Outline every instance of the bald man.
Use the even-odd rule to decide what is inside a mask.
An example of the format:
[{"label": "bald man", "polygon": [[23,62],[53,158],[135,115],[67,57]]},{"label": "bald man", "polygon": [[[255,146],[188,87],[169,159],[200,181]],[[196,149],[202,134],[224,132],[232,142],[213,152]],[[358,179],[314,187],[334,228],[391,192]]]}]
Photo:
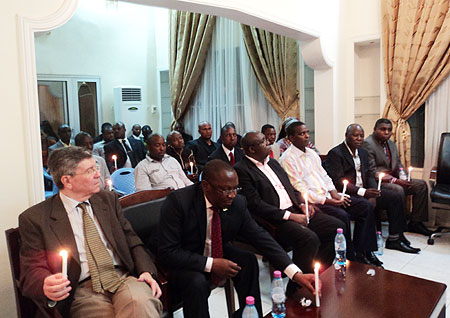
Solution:
[{"label": "bald man", "polygon": [[206,163],[210,155],[218,148],[218,144],[211,140],[212,135],[212,131],[211,124],[208,122],[204,121],[198,124],[198,131],[201,136],[199,138],[188,142],[187,146],[193,151],[194,155],[199,171],[201,171]]}]

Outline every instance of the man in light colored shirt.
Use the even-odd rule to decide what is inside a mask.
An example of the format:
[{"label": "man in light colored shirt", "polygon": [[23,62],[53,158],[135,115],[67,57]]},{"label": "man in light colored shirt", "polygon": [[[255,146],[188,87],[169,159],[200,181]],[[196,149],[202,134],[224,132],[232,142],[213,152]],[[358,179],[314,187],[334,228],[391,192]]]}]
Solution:
[{"label": "man in light colored shirt", "polygon": [[132,127],[132,133],[130,137],[135,139],[136,140],[142,141],[141,136],[140,138],[141,132],[141,126],[138,124],[134,124]]},{"label": "man in light colored shirt", "polygon": [[163,189],[167,188],[178,189],[193,184],[186,176],[176,159],[166,154],[166,145],[162,136],[158,134],[153,134],[147,137],[146,143],[149,153],[144,160],[137,165],[134,172],[136,189],[138,191],[154,189]]},{"label": "man in light colored shirt", "polygon": [[102,131],[102,141],[100,141],[94,144],[92,150],[93,154],[102,157],[104,160],[105,158],[104,145],[114,139],[114,134],[112,126],[105,126]]},{"label": "man in light colored shirt", "polygon": [[[315,151],[307,147],[309,140],[309,131],[304,123],[298,121],[290,124],[287,129],[287,136],[292,144],[283,154],[281,158],[281,164],[286,171],[292,184],[303,196],[307,195],[308,201],[314,204],[322,211],[341,220],[346,224],[347,254],[347,258],[351,260],[356,260],[365,263],[371,264],[370,260],[367,259],[366,254],[372,250],[374,236],[371,236],[375,227],[375,222],[373,212],[373,205],[366,200],[355,197],[343,196],[338,193],[331,179],[321,165],[321,160]],[[351,219],[355,221],[355,229],[352,242],[350,223]]]},{"label": "man in light colored shirt", "polygon": [[279,144],[275,142],[276,138],[276,131],[274,126],[269,124],[266,124],[262,126],[261,131],[265,136],[267,141],[271,148],[269,156],[274,159],[278,161],[279,161],[280,157],[280,146]]},{"label": "man in light colored shirt", "polygon": [[267,257],[273,266],[284,271],[288,277],[311,292],[320,292],[314,290],[314,274],[305,274],[294,264],[279,244],[263,229],[257,225],[248,212],[245,198],[237,194],[239,184],[237,174],[229,164],[220,160],[212,160],[204,166],[202,182],[173,192],[165,200],[161,212],[158,255],[160,260],[169,268],[172,282],[182,296],[183,302],[183,313],[185,318],[209,318],[208,299],[211,292],[210,283],[232,278],[238,295],[240,308],[235,316],[240,317],[245,304],[245,297],[253,295],[259,316],[263,318],[260,298],[258,265],[254,254],[235,247],[230,243],[238,236],[252,244]]},{"label": "man in light colored shirt", "polygon": [[57,143],[49,147],[48,150],[49,153],[54,150],[59,148],[72,146],[71,136],[72,132],[71,128],[66,124],[63,124],[58,127],[58,135],[59,139]]}]

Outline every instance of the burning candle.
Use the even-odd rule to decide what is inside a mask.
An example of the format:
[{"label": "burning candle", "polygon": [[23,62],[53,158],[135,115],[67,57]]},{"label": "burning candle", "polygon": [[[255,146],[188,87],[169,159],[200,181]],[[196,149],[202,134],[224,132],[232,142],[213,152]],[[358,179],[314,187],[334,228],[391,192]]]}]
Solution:
[{"label": "burning candle", "polygon": [[411,173],[413,169],[414,168],[410,166],[408,169],[408,182],[412,181],[411,180]]},{"label": "burning candle", "polygon": [[320,307],[319,289],[319,275],[320,263],[316,262],[314,267],[315,281],[315,289],[316,293],[315,295],[316,307]]},{"label": "burning candle", "polygon": [[65,250],[61,250],[59,254],[61,256],[62,260],[62,274],[64,277],[67,276],[67,264],[68,252]]},{"label": "burning candle", "polygon": [[193,173],[193,168],[194,164],[191,160],[190,165],[190,171],[192,175]]},{"label": "burning candle", "polygon": [[341,200],[343,200],[346,192],[348,181],[349,180],[343,180],[343,188],[341,196]]},{"label": "burning candle", "polygon": [[111,179],[109,179],[108,181],[107,179],[108,189],[109,191],[113,191],[113,183]]},{"label": "burning candle", "polygon": [[382,178],[386,175],[383,173],[379,173],[378,182],[378,188],[377,188],[379,192],[381,190],[381,186]]},{"label": "burning candle", "polygon": [[117,169],[117,155],[112,155],[112,159],[114,160],[114,164],[116,171]]},{"label": "burning candle", "polygon": [[308,200],[308,194],[306,191],[304,194],[305,205],[306,207],[306,214],[307,224],[309,224],[309,215]]}]

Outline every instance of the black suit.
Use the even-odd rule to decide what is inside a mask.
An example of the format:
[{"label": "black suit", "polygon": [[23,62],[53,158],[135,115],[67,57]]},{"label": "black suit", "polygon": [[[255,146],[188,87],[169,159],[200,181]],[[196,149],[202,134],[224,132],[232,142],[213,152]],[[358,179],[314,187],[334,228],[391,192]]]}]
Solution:
[{"label": "black suit", "polygon": [[[170,193],[163,205],[161,213],[158,257],[168,267],[177,290],[181,293],[184,302],[183,309],[185,318],[198,318],[209,317],[208,304],[207,300],[210,293],[209,284],[209,274],[204,271],[207,259],[204,253],[207,226],[206,215],[206,205],[201,184],[196,184]],[[237,236],[244,238],[262,252],[276,268],[282,270],[293,263],[285,252],[267,232],[256,224],[248,212],[245,197],[237,195],[228,210],[220,212],[223,253],[224,257],[238,264],[243,268],[233,280],[238,296],[241,309],[245,306],[245,297],[250,295],[255,297],[255,303],[260,315],[262,315],[258,276],[259,272],[256,257],[252,254],[234,247],[231,243]]]},{"label": "black suit", "polygon": [[[352,195],[352,199],[358,196],[357,194],[359,187],[355,186],[356,180],[356,171],[354,161],[352,156],[344,143],[342,143],[330,150],[324,163],[324,167],[335,185],[336,188],[342,190],[342,180],[347,179],[349,182],[347,186],[347,193]],[[400,195],[392,191],[382,188],[380,197],[375,201],[378,208],[386,209],[388,214],[389,222],[389,234],[397,234],[403,232],[406,228],[406,223],[403,212],[404,206],[403,201]],[[377,184],[370,166],[368,153],[365,149],[359,148],[358,153],[361,162],[360,169],[364,188],[377,188]],[[373,230],[373,238],[371,234],[369,240],[375,240],[375,233]],[[358,230],[355,223],[355,232]]]},{"label": "black suit", "polygon": [[[276,226],[275,239],[283,246],[289,246],[293,247],[293,261],[305,272],[313,273],[313,263],[319,251],[319,257],[324,264],[331,265],[334,258],[334,240],[337,228],[345,228],[345,224],[341,221],[331,216],[329,216],[317,210],[311,219],[308,227],[299,224],[295,222],[282,219],[286,211],[279,208],[280,204],[280,200],[279,196],[271,182],[263,172],[253,163],[246,156],[234,167],[238,174],[240,186],[242,187],[242,194],[245,195],[248,201],[248,207],[253,216],[262,218]],[[300,194],[292,185],[287,174],[276,160],[270,158],[268,165],[276,175],[284,187],[294,206],[288,209],[292,213],[302,213],[299,207],[300,203]]]},{"label": "black suit", "polygon": [[[209,156],[208,161],[215,159],[217,159],[230,163],[230,161],[229,156],[227,156],[221,144],[213,153]],[[235,163],[237,163],[241,161],[244,156],[243,152],[240,148],[234,147],[234,151]]]},{"label": "black suit", "polygon": [[[114,166],[114,161],[112,158],[113,154],[117,156],[117,168],[119,169],[123,167],[127,160],[127,154],[121,143],[118,139],[115,139],[104,145],[105,159],[106,162],[110,171],[113,172],[112,169]],[[127,138],[127,139],[131,146],[131,153],[129,153],[131,163],[133,168],[142,160],[146,157],[146,152],[144,144],[140,141],[133,138]]]},{"label": "black suit", "polygon": [[187,147],[191,149],[193,151],[196,162],[197,167],[200,173],[202,171],[204,166],[207,162],[209,155],[215,151],[218,147],[217,143],[216,143],[211,140],[211,145],[208,145],[206,142],[203,138],[199,137],[198,139],[192,140],[187,143]]}]

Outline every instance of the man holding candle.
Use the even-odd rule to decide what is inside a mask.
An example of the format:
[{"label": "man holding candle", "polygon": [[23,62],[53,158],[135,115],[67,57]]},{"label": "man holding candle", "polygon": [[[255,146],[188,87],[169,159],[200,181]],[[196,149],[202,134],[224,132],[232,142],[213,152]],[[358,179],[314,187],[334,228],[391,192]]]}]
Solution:
[{"label": "man holding candle", "polygon": [[175,130],[169,133],[166,138],[167,144],[166,153],[176,159],[189,179],[192,181],[197,178],[197,168],[195,164],[195,159],[192,150],[186,147],[184,141],[182,134]]},{"label": "man holding candle", "polygon": [[[364,131],[360,125],[356,124],[348,125],[345,135],[345,141],[339,145],[330,150],[324,163],[324,167],[328,173],[337,189],[342,189],[344,180],[348,181],[347,188],[347,193],[351,195],[351,199],[357,198],[369,201],[372,207],[371,214],[373,219],[373,210],[375,206],[387,210],[389,221],[389,236],[386,242],[386,248],[399,250],[403,252],[412,253],[416,253],[420,250],[411,247],[409,241],[404,237],[403,232],[406,227],[406,222],[403,211],[404,204],[400,196],[396,193],[387,189],[382,188],[381,191],[377,189],[377,183],[371,170],[369,164],[368,154],[366,150],[361,148],[364,138]],[[377,248],[375,226],[372,224],[370,228],[364,229],[368,232],[366,234],[371,243],[370,248],[366,255],[369,260],[377,259],[373,253]],[[355,233],[357,230],[355,223]]]},{"label": "man holding candle", "polygon": [[[256,220],[263,220],[260,224],[275,228],[274,237],[280,245],[293,248],[293,262],[301,268],[303,272],[313,273],[313,261],[318,259],[326,266],[331,265],[334,258],[334,239],[337,228],[344,228],[345,224],[336,218],[323,213],[312,204],[304,205],[305,201],[297,190],[292,186],[286,173],[280,165],[277,160],[270,158],[271,147],[264,135],[258,132],[247,132],[241,140],[241,144],[244,149],[245,157],[234,166],[239,178],[239,184],[242,188],[241,192],[247,199],[249,210]],[[296,291],[296,285],[290,282],[287,287],[287,295]],[[310,221],[308,225],[307,218],[307,211]]]},{"label": "man holding candle", "polygon": [[394,191],[400,195],[402,200],[405,201],[405,195],[413,195],[413,206],[407,231],[421,234],[429,237],[433,232],[426,228],[423,223],[428,220],[428,188],[425,181],[417,179],[412,179],[409,173],[410,182],[407,177],[401,177],[400,171],[403,171],[406,176],[406,172],[400,161],[397,149],[395,143],[390,140],[393,127],[391,121],[385,118],[381,118],[376,121],[373,133],[367,137],[362,146],[369,154],[369,164],[375,169],[376,178],[381,171],[385,174],[382,179],[382,188],[388,189]]},{"label": "man holding candle", "polygon": [[[20,252],[21,264],[20,288],[25,297],[32,298],[38,306],[38,317],[159,317],[162,309],[161,303],[158,299],[162,293],[158,284],[152,276],[156,271],[153,261],[123,215],[117,196],[113,192],[99,190],[100,176],[91,153],[79,147],[69,147],[55,150],[49,158],[48,166],[53,179],[60,190],[58,194],[28,209],[19,216],[19,229],[22,243]],[[67,276],[63,275],[62,260],[59,254],[63,250],[68,251],[67,268]]]}]

